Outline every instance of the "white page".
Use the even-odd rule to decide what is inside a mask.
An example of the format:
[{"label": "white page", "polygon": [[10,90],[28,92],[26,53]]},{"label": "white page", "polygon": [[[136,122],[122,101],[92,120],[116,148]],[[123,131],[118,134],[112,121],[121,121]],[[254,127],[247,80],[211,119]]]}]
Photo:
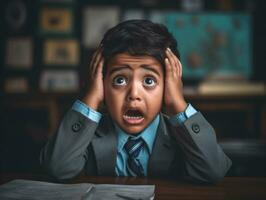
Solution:
[{"label": "white page", "polygon": [[[98,184],[100,185],[95,185],[95,187],[94,191],[89,194],[89,198],[85,199],[88,200],[104,200],[109,199],[107,200],[126,199],[146,199],[144,200],[152,199],[154,198],[154,194],[155,186],[153,185],[125,185],[105,184]],[[126,198],[121,198],[121,196],[128,197]]]},{"label": "white page", "polygon": [[22,200],[56,200],[68,200],[81,199],[84,194],[94,185],[88,183],[74,184],[59,184],[44,182],[37,181],[21,180],[15,180],[1,186],[0,187],[0,200],[13,200],[17,199]]},{"label": "white page", "polygon": [[105,184],[93,184],[89,183],[71,184],[59,184],[46,182],[25,180],[15,180],[0,186],[0,199],[3,200],[67,200],[101,200],[106,199],[110,200],[117,199],[126,199],[120,197],[123,196],[128,197],[128,199],[132,198],[137,199],[144,199],[146,200],[154,198],[155,185],[127,185]]}]

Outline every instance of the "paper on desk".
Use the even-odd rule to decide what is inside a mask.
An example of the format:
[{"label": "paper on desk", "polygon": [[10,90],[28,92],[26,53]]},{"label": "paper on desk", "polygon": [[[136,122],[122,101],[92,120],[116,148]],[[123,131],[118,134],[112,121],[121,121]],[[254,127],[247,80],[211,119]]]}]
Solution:
[{"label": "paper on desk", "polygon": [[[95,192],[89,195],[89,198],[85,200],[104,200],[109,199],[107,200],[128,199],[136,199],[150,200],[154,199],[154,195],[155,187],[154,185],[124,185],[104,184],[97,184],[99,185],[95,185]],[[127,197],[129,198],[122,198],[117,195],[118,194],[122,196]]]},{"label": "paper on desk", "polygon": [[88,183],[74,184],[59,184],[44,182],[37,181],[21,180],[15,180],[0,186],[0,198],[1,200],[18,199],[26,199],[31,200],[35,199],[42,200],[51,200],[49,199],[66,200],[81,199],[81,198],[85,192],[89,190],[92,186],[93,185]]},{"label": "paper on desk", "polygon": [[154,194],[155,186],[151,185],[126,185],[104,184],[93,184],[89,183],[71,184],[60,184],[45,182],[25,180],[15,180],[0,186],[0,199],[3,200],[26,200],[72,200],[99,200],[106,199],[110,200],[117,199],[121,199],[116,194],[124,195],[130,198],[139,199],[153,199]]}]

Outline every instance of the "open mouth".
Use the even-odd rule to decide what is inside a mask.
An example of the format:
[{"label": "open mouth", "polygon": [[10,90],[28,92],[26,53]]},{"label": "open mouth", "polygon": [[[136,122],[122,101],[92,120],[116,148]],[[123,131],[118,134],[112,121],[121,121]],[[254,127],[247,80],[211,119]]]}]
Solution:
[{"label": "open mouth", "polygon": [[144,115],[143,114],[140,110],[132,109],[128,109],[123,116],[124,121],[129,124],[137,124],[141,123],[144,119]]}]

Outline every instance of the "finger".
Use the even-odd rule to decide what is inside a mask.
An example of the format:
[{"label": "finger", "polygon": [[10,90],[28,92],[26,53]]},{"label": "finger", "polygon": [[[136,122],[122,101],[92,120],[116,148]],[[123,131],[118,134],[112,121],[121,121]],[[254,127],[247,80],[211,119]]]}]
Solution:
[{"label": "finger", "polygon": [[171,50],[169,47],[169,52],[171,56],[171,57],[173,60],[175,64],[174,66],[176,73],[177,76],[180,76],[180,70],[178,58],[176,56]]},{"label": "finger", "polygon": [[97,49],[94,53],[91,60],[90,65],[90,70],[92,77],[95,73],[95,69],[96,71],[95,66],[96,68],[95,64],[97,57],[101,51],[101,47],[97,48]]},{"label": "finger", "polygon": [[100,50],[100,48],[97,48],[95,52],[93,53],[90,63],[91,66],[95,61],[95,59],[98,54]]},{"label": "finger", "polygon": [[176,66],[174,65],[176,65],[173,59],[173,56],[172,56],[169,48],[167,48],[167,52],[166,50],[167,54],[167,56],[170,64],[171,66],[172,72],[172,74],[175,78],[177,75]]},{"label": "finger", "polygon": [[172,51],[170,48],[168,48],[169,50],[170,55],[173,60],[175,63],[176,64],[178,64],[178,60],[176,56]]},{"label": "finger", "polygon": [[180,73],[179,76],[182,77],[182,73],[183,69],[182,70],[182,65],[179,59],[178,60],[178,64]]},{"label": "finger", "polygon": [[96,70],[96,76],[99,76],[99,74],[102,78],[102,74],[104,61],[103,57],[101,57],[101,59],[99,61],[98,66]]},{"label": "finger", "polygon": [[102,56],[102,51],[99,51],[95,58],[95,60],[93,64],[93,69],[92,74],[94,77],[97,73],[97,70],[99,66],[98,67],[100,60],[101,62]]},{"label": "finger", "polygon": [[167,79],[172,76],[173,73],[172,68],[170,62],[168,58],[165,58],[165,62],[166,70],[165,69],[166,73],[165,75],[166,79]]},{"label": "finger", "polygon": [[98,65],[100,60],[101,60],[102,56],[102,51],[100,50],[97,54],[94,61],[94,65],[98,66],[96,65]]},{"label": "finger", "polygon": [[89,77],[91,80],[94,75],[95,71],[95,67],[94,62],[95,64],[95,58],[97,54],[97,51],[95,51],[90,62],[89,67]]}]

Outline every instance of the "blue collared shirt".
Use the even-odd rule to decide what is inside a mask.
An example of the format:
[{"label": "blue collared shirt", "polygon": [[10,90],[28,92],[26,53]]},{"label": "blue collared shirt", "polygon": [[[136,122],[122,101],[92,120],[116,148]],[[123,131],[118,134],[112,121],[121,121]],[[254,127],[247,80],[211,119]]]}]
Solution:
[{"label": "blue collared shirt", "polygon": [[[142,166],[144,170],[144,174],[147,175],[147,170],[149,157],[151,154],[153,147],[158,126],[159,125],[160,117],[161,116],[157,115],[147,128],[142,131],[136,138],[140,138],[141,137],[144,141],[144,148],[142,148],[138,157]],[[126,164],[128,157],[128,156],[124,148],[124,146],[130,136],[130,135],[126,133],[116,125],[115,124],[116,131],[118,134],[118,145],[117,154],[116,165],[115,169],[118,176],[129,176],[126,169]]]},{"label": "blue collared shirt", "polygon": [[[160,117],[161,116],[157,115],[154,120],[150,124],[150,125],[143,130],[137,137],[142,137],[145,144],[138,157],[143,167],[145,176],[147,175],[147,171],[149,156],[151,155],[156,135],[157,129],[160,121]],[[116,131],[118,135],[118,139],[117,154],[115,170],[117,176],[128,176],[126,168],[127,155],[123,147],[127,140],[130,135],[126,133],[115,124]],[[99,122],[102,116],[100,113],[92,109],[82,102],[78,100],[76,100],[72,107],[72,109],[82,114],[87,117],[91,120],[97,123]],[[192,106],[193,105],[189,104],[185,111],[178,114],[170,118],[170,122],[174,125],[182,125],[185,121],[187,119],[193,115],[197,112]]]}]

